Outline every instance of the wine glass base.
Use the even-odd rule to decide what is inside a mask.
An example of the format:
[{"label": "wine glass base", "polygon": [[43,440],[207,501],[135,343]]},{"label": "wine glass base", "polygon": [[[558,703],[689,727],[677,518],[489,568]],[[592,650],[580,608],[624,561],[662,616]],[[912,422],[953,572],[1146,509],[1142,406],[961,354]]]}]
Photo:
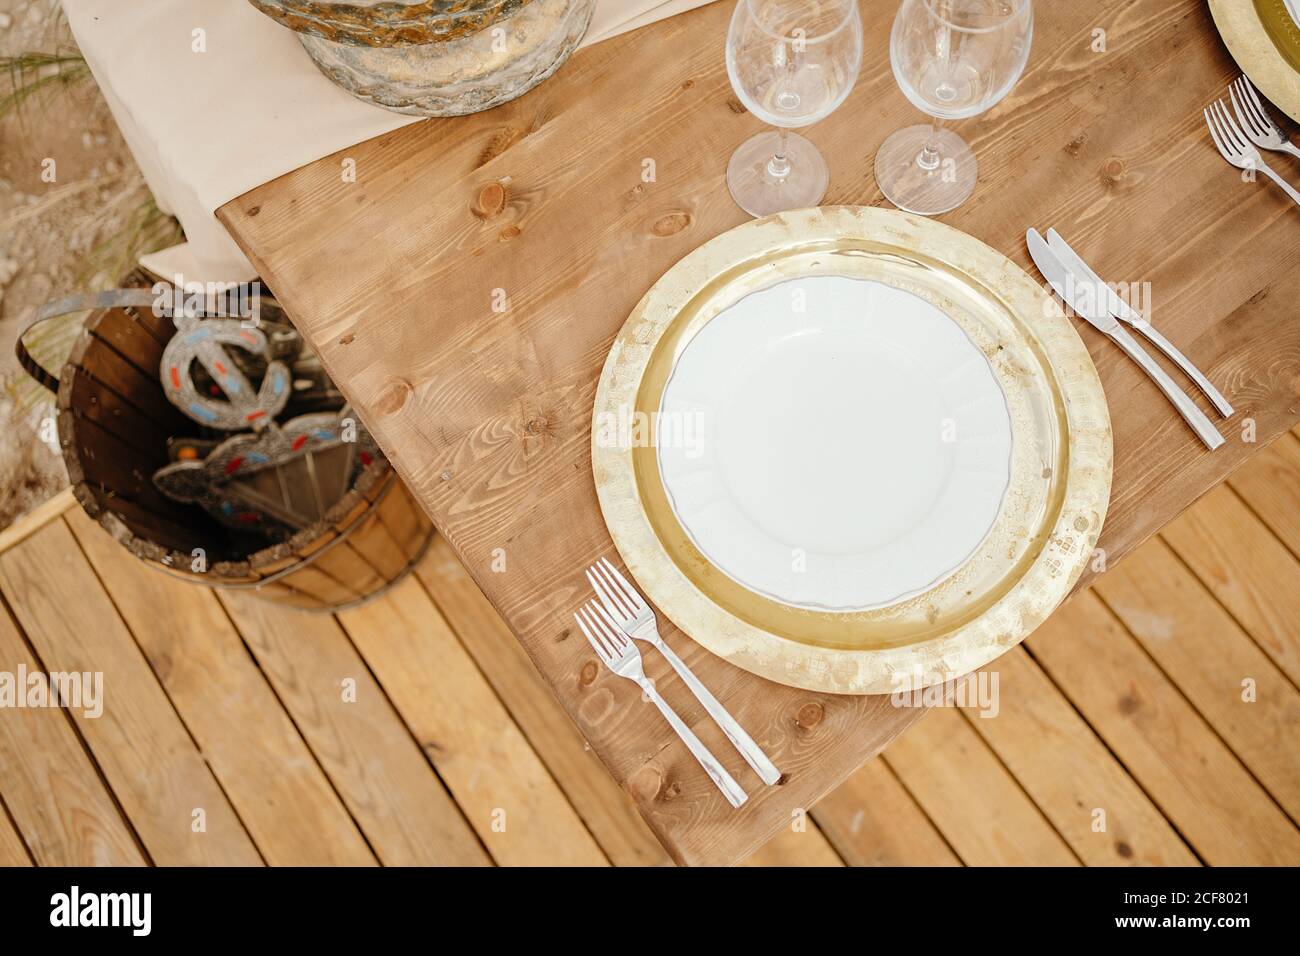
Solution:
[{"label": "wine glass base", "polygon": [[784,177],[773,176],[768,166],[780,146],[780,133],[768,130],[751,138],[736,148],[729,162],[727,174],[728,187],[735,202],[752,216],[761,217],[778,212],[818,205],[824,196],[829,182],[829,170],[819,151],[810,141],[794,133],[787,133],[786,155],[790,170]]},{"label": "wine glass base", "polygon": [[948,212],[965,202],[973,192],[978,178],[977,162],[974,153],[961,137],[947,129],[940,130],[937,140],[940,160],[935,169],[927,170],[918,163],[918,158],[933,135],[932,125],[918,125],[898,130],[888,137],[877,152],[875,160],[875,175],[877,183],[887,199],[900,209],[921,215],[932,216]]}]

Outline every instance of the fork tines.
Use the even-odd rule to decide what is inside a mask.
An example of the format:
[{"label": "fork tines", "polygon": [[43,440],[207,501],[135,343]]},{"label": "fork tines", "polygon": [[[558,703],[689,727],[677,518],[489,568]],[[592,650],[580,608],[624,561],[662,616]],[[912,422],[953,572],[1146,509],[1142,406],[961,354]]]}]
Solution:
[{"label": "fork tines", "polygon": [[1218,150],[1229,163],[1240,168],[1245,168],[1253,162],[1258,160],[1258,153],[1230,115],[1221,100],[1215,100],[1204,112],[1207,125]]},{"label": "fork tines", "polygon": [[631,650],[635,652],[634,646],[604,609],[594,602],[588,601],[574,616],[580,628],[602,661],[612,668],[614,664]]},{"label": "fork tines", "polygon": [[1243,75],[1229,87],[1229,95],[1236,115],[1247,135],[1251,136],[1252,140],[1277,136],[1279,132],[1265,112],[1249,83]]},{"label": "fork tines", "polygon": [[626,621],[636,618],[647,610],[648,606],[640,595],[607,558],[602,558],[585,572],[588,580],[606,608],[610,608]]},{"label": "fork tines", "polygon": [[1300,150],[1293,145],[1269,114],[1250,80],[1243,75],[1231,84],[1229,91],[1234,111],[1245,133],[1257,147],[1288,153],[1300,157]]}]

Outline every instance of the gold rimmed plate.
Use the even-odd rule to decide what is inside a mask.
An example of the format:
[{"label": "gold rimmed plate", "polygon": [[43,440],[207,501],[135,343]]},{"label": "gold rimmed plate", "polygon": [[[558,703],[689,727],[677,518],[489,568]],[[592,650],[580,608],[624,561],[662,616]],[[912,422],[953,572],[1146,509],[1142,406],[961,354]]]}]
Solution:
[{"label": "gold rimmed plate", "polygon": [[1111,436],[1105,400],[1089,355],[1055,300],[1013,263],[972,237],[930,220],[871,207],[826,207],[787,213],[745,224],[701,246],[670,269],[638,304],[614,343],[600,379],[593,419],[593,471],[604,518],[623,560],[649,598],[685,633],[736,665],[778,682],[825,692],[867,694],[927,686],[970,672],[1025,638],[1065,596],[1089,560],[1106,511],[1111,475]]},{"label": "gold rimmed plate", "polygon": [[1210,9],[1218,32],[1239,67],[1265,96],[1294,120],[1300,123],[1300,27],[1288,12],[1284,0],[1209,0]]}]

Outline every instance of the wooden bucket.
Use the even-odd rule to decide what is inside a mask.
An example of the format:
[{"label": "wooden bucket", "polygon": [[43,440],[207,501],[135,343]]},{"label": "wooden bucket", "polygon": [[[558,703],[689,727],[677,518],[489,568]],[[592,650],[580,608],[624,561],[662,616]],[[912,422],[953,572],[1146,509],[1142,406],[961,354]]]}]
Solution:
[{"label": "wooden bucket", "polygon": [[174,502],[157,490],[151,476],[168,462],[166,440],[172,436],[196,434],[198,427],[167,400],[157,376],[163,350],[176,329],[170,318],[157,316],[150,310],[125,305],[91,312],[57,382],[30,357],[19,336],[18,354],[25,368],[57,394],[59,440],[74,493],[84,510],[130,552],[159,570],[209,587],[251,590],[266,599],[306,609],[329,612],[360,604],[390,588],[413,569],[430,545],[434,532],[431,522],[387,461],[380,457],[367,466],[353,487],[322,519],[285,541],[248,554],[247,545],[198,506]]}]

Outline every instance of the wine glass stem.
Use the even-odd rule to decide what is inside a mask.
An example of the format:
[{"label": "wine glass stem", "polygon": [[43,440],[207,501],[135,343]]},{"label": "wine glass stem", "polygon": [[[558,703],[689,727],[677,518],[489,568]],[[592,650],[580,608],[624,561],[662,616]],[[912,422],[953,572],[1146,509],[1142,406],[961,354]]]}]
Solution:
[{"label": "wine glass stem", "polygon": [[779,145],[776,153],[768,162],[768,174],[778,180],[783,180],[789,175],[791,168],[787,155],[788,129],[781,127],[779,133]]},{"label": "wine glass stem", "polygon": [[923,149],[917,156],[917,163],[919,167],[928,173],[937,170],[941,162],[941,158],[939,150],[940,142],[940,136],[943,120],[935,118],[932,122],[931,133]]}]

